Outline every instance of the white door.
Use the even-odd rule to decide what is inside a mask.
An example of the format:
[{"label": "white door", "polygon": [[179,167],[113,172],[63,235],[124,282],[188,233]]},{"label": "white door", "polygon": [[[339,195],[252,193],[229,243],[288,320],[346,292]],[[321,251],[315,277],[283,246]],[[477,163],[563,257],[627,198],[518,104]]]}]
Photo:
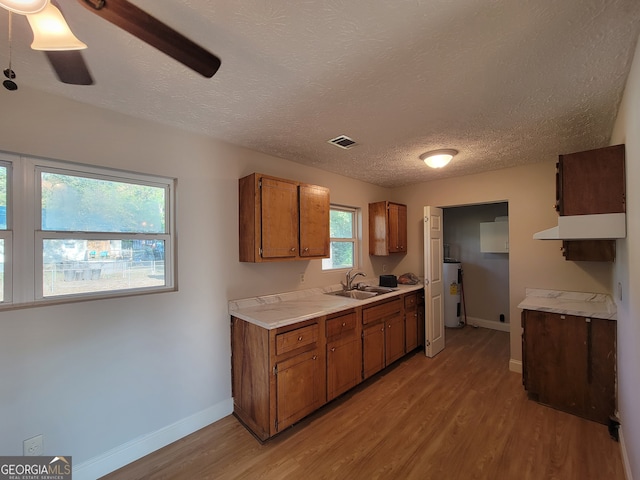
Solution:
[{"label": "white door", "polygon": [[433,357],[445,348],[445,343],[443,282],[443,254],[442,209],[436,207],[424,206],[424,255],[425,295],[425,352],[427,357]]}]

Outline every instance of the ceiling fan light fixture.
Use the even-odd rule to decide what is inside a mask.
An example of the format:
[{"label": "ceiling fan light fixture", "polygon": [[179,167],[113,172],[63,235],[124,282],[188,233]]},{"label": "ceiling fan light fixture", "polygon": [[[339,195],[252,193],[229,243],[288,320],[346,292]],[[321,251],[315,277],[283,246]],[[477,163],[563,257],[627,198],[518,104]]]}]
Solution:
[{"label": "ceiling fan light fixture", "polygon": [[50,0],[0,0],[0,7],[15,13],[25,15],[30,14],[34,14],[41,11],[46,7]]},{"label": "ceiling fan light fixture", "polygon": [[426,165],[432,168],[441,168],[447,165],[451,160],[458,152],[457,150],[453,149],[440,149],[436,150],[427,152],[420,155],[419,158],[424,161]]},{"label": "ceiling fan light fixture", "polygon": [[34,35],[34,39],[30,47],[35,50],[52,51],[61,51],[86,49],[87,45],[82,42],[73,34],[59,9],[50,3],[40,13],[26,15]]}]

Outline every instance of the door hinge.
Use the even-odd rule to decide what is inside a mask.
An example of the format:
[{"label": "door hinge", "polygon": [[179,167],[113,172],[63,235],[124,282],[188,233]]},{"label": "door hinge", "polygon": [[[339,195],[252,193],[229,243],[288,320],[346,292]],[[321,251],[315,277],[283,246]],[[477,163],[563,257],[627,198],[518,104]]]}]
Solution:
[{"label": "door hinge", "polygon": [[277,433],[278,429],[278,422],[277,418],[274,422],[275,430]]},{"label": "door hinge", "polygon": [[428,340],[426,340],[426,347],[429,347],[431,344],[432,343]]},{"label": "door hinge", "polygon": [[258,183],[259,188],[262,188],[262,179],[260,179]]},{"label": "door hinge", "polygon": [[263,254],[263,250],[261,246],[259,249],[259,255],[262,256]]},{"label": "door hinge", "polygon": [[275,377],[278,373],[278,367],[276,364],[273,368],[273,374]]}]

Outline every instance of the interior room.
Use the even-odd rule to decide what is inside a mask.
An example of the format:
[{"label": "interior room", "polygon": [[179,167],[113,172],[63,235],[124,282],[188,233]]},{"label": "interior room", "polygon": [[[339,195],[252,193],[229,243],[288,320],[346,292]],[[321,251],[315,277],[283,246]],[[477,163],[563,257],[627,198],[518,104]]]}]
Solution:
[{"label": "interior room", "polygon": [[[486,311],[473,285],[474,268],[464,268],[468,312],[488,340],[476,352],[501,352],[493,382],[517,385],[500,402],[522,401],[523,412],[543,407],[522,386],[523,376],[534,375],[530,354],[523,355],[523,311],[530,311],[533,292],[576,292],[607,302],[606,320],[614,329],[615,432],[619,441],[609,437],[608,426],[544,405],[552,419],[559,415],[575,429],[594,428],[615,454],[620,479],[640,479],[640,322],[640,197],[635,186],[640,180],[640,3],[635,0],[584,0],[521,2],[459,0],[454,2],[314,2],[111,1],[96,9],[93,1],[55,1],[70,29],[88,48],[72,51],[73,66],[33,48],[32,15],[9,10],[10,0],[0,0],[0,61],[6,71],[0,91],[0,165],[7,173],[0,201],[7,211],[0,237],[3,250],[3,300],[0,305],[0,456],[71,456],[74,479],[99,479],[170,446],[194,442],[208,431],[228,428],[241,436],[243,459],[278,446],[294,447],[295,439],[333,417],[347,431],[352,421],[337,414],[350,404],[367,413],[367,395],[400,407],[408,378],[421,378],[458,395],[456,383],[443,384],[451,370],[444,356],[461,349],[454,343],[430,357],[442,318],[430,307],[445,251],[436,263],[425,257],[425,232],[435,217],[425,215],[424,206],[444,207],[444,235],[453,256],[461,242],[449,231],[452,206],[500,205],[505,211],[472,214],[478,226],[508,215],[508,253],[477,253],[480,260],[500,263],[499,309]],[[306,416],[262,444],[239,418],[232,322],[249,300],[272,309],[309,292],[353,313],[360,334],[367,306],[402,297],[401,315],[415,308],[420,345],[409,352],[403,339],[401,356],[367,379],[357,370],[359,384],[332,401],[324,400]],[[305,259],[302,247],[293,260],[264,259],[266,246],[249,242],[243,216],[241,180],[255,174],[300,185],[328,189],[331,208],[354,212],[354,238],[331,238],[353,245],[353,285],[377,286],[382,275],[416,274],[420,284],[399,286],[388,297],[342,298],[325,294],[342,290],[349,268],[326,264],[327,256]],[[616,233],[589,226],[565,240],[559,236],[573,219],[607,214],[570,214],[555,210],[559,157],[623,144],[623,181],[620,189],[603,180],[604,191],[624,192],[624,208],[612,214]],[[162,224],[109,230],[107,219],[125,220],[113,203],[91,203],[103,223],[89,228],[73,196],[66,197],[64,220],[85,225],[47,228],[43,192],[55,194],[57,184],[47,182],[47,175],[71,176],[78,171],[84,179],[141,186],[160,194]],[[406,240],[395,253],[375,254],[370,204],[381,203],[406,206]],[[59,285],[100,285],[109,271],[78,267],[112,259],[123,283],[135,266],[171,258],[147,275],[152,284],[61,295],[48,289],[55,274]],[[607,244],[608,260],[565,260],[562,242],[588,238]],[[499,451],[479,453],[479,463],[526,457],[527,443],[516,443]],[[78,258],[55,257],[53,273],[48,270],[47,242],[62,244],[68,256],[84,240],[107,242],[84,247]],[[458,413],[474,427],[474,408],[486,407],[483,387],[475,385]],[[206,51],[204,65],[190,66],[176,32]],[[150,16],[157,30],[131,33],[118,17],[145,18],[138,9]],[[440,150],[455,150],[447,166],[432,169],[420,156]],[[326,354],[325,324],[339,311],[318,309],[316,339]],[[444,396],[429,418],[445,422],[450,405]],[[382,461],[367,471],[367,478],[392,478]],[[377,449],[408,435],[408,426],[376,442]],[[268,332],[288,333],[292,325],[257,326]],[[382,417],[371,413],[366,431],[373,435]],[[284,231],[297,213],[276,216]],[[576,449],[586,441],[597,452],[594,439],[575,435]],[[146,247],[126,255],[114,252],[133,244]],[[541,232],[554,229],[556,239],[534,239]],[[210,444],[223,449],[224,439],[204,436]],[[178,44],[177,60],[164,52]],[[539,440],[543,428],[524,432]],[[368,450],[357,458],[363,462],[377,450]],[[285,454],[278,464],[294,468]]]}]

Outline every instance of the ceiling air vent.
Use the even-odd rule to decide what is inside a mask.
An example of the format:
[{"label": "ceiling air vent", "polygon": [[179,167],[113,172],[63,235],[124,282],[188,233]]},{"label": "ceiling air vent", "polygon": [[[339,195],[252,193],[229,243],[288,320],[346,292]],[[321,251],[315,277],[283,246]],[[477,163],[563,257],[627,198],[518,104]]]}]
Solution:
[{"label": "ceiling air vent", "polygon": [[328,143],[330,143],[341,148],[345,149],[349,149],[357,145],[355,141],[348,137],[344,135],[342,135],[328,141]]}]

